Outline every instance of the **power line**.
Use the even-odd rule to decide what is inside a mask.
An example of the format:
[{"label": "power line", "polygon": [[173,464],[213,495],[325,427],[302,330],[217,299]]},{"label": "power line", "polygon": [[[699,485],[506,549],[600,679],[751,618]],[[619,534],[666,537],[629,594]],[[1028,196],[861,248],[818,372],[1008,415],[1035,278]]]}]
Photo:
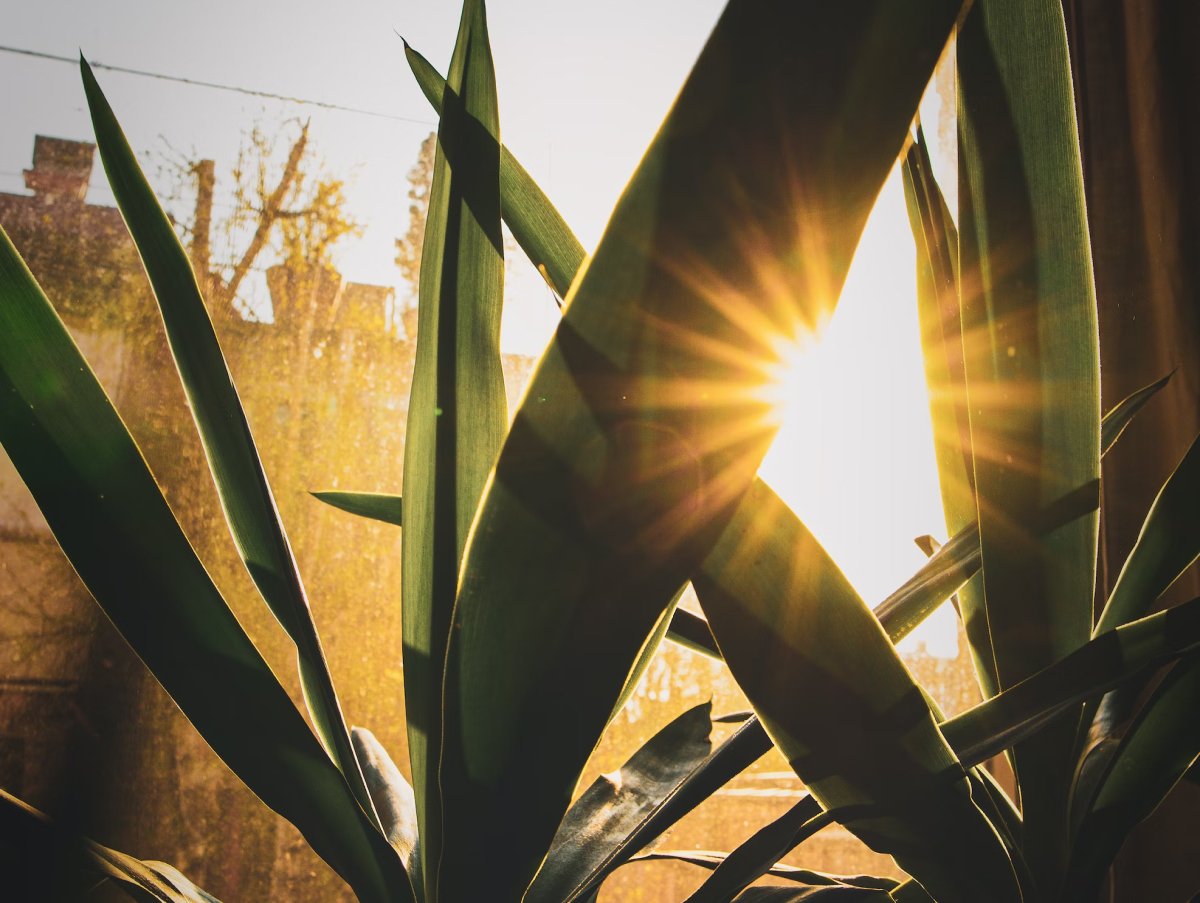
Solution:
[{"label": "power line", "polygon": [[[324,101],[287,95],[261,90],[115,65],[89,61],[92,68],[130,75],[234,93],[324,109],[425,126],[436,127],[436,121],[392,114],[380,111],[346,106]],[[79,60],[69,57],[30,49],[0,45],[0,52],[74,65],[78,65]]]}]

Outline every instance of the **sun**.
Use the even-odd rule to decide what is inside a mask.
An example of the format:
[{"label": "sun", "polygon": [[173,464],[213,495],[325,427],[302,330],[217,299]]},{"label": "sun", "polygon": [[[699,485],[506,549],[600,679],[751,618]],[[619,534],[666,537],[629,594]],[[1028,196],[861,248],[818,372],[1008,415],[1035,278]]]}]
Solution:
[{"label": "sun", "polygon": [[[869,605],[875,605],[906,579],[925,561],[912,539],[923,534],[945,537],[945,522],[941,507],[916,309],[914,249],[897,168],[885,183],[866,227],[835,313],[824,329],[780,339],[767,394],[779,432],[759,471],[816,535]],[[923,641],[931,653],[953,657],[958,647],[953,612],[946,605],[904,643],[906,647]]]}]

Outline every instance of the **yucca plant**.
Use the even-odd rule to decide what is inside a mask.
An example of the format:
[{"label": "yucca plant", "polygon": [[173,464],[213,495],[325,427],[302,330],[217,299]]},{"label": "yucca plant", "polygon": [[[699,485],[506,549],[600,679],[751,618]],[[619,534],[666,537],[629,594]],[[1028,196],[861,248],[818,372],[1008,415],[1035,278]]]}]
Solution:
[{"label": "yucca plant", "polygon": [[[1155,601],[1200,552],[1200,452],[1195,442],[1165,485],[1100,617],[1092,618],[1099,458],[1161,382],[1100,414],[1095,308],[1061,11],[1053,0],[822,3],[731,0],[591,257],[499,138],[496,90],[482,0],[467,0],[446,78],[408,46],[405,55],[441,120],[419,292],[419,333],[400,499],[339,492],[326,501],[403,527],[403,656],[412,786],[367,730],[347,728],[248,423],[185,254],[85,62],[83,79],[106,172],[145,265],[235,543],[263,598],[295,645],[311,729],[228,608],[184,537],[130,436],[7,236],[0,243],[0,438],[73,565],[110,618],[215,751],[267,805],[288,819],[364,901],[595,900],[605,878],[774,744],[812,793],[730,853],[651,852],[713,870],[690,900],[1092,901],[1119,844],[1196,759],[1200,600],[1152,615]],[[755,473],[773,435],[763,391],[778,335],[814,327],[832,310],[870,206],[901,154],[918,250],[920,295],[950,541],[872,613],[804,525]],[[664,635],[723,659],[755,708],[715,749],[707,704],[683,714],[632,755],[616,780],[601,777],[571,803],[589,755]],[[497,348],[503,272],[502,220],[565,304],[562,320],[509,427]],[[965,622],[986,702],[947,721],[904,667],[893,644],[952,595]],[[212,900],[168,865],[138,860],[83,839],[64,841],[45,818],[7,795],[0,811],[18,844],[63,843],[78,866],[118,882],[139,900]],[[962,139],[957,227],[911,127],[921,93],[955,32]],[[911,878],[836,877],[778,864],[803,839],[836,821],[896,861]],[[981,764],[1008,750],[1017,776],[1019,808]],[[674,610],[690,579],[707,619]],[[767,873],[789,885],[753,887]]]}]

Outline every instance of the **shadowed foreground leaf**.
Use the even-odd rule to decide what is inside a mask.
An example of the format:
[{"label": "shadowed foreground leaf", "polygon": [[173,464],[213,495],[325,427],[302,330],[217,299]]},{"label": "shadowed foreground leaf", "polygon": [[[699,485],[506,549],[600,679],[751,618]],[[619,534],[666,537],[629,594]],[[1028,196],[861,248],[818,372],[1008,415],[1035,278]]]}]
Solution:
[{"label": "shadowed foreground leaf", "polygon": [[[846,825],[872,848],[891,855],[940,901],[1010,901],[1020,896],[1013,867],[999,836],[972,799],[965,772],[936,726],[933,713],[900,660],[888,636],[822,548],[781,500],[758,483],[745,500],[693,583],[724,657],[777,745],[816,798],[831,811],[867,807],[875,813]],[[696,900],[722,899],[717,893]]]},{"label": "shadowed foreground leaf", "polygon": [[844,886],[822,886],[799,889],[784,887],[754,887],[746,889],[735,898],[735,903],[892,903],[893,897],[886,890]]},{"label": "shadowed foreground leaf", "polygon": [[[96,878],[112,880],[130,896],[143,903],[221,903],[214,896],[197,887],[174,867],[162,862],[139,859],[103,846],[85,838],[70,835],[54,825],[48,817],[0,788],[0,843],[10,851],[14,858],[3,881],[10,891],[19,892],[24,878],[37,885],[37,891],[30,885],[28,899],[65,900],[61,892],[85,893],[84,885],[95,886]],[[90,873],[90,880],[80,878],[84,883],[75,888],[63,887],[72,880],[70,873],[77,871]],[[43,865],[53,869],[53,873],[36,875],[31,872]]]},{"label": "shadowed foreground leaf", "polygon": [[186,539],[133,440],[65,328],[6,235],[0,229],[0,441],[34,497],[62,550],[103,610],[213,750],[264,803],[293,823],[313,847],[366,901],[412,900],[401,862],[360,807],[345,780],[235,618]]},{"label": "shadowed foreground leaf", "polygon": [[[804,884],[819,886],[845,886],[881,890],[890,890],[899,885],[898,881],[888,878],[861,875],[857,876],[833,875],[779,863],[773,866],[764,874]],[[666,850],[656,850],[636,857],[632,862],[651,861],[678,861],[713,870],[726,860],[730,854],[706,851]]]},{"label": "shadowed foreground leaf", "polygon": [[711,752],[711,702],[705,702],[685,712],[653,736],[614,775],[600,776],[567,811],[545,861],[523,899],[528,903],[563,903],[580,898],[615,867],[623,842],[705,758]]},{"label": "shadowed foreground leaf", "polygon": [[1071,890],[1065,899],[1081,902],[1094,899],[1106,872],[1133,827],[1150,815],[1200,756],[1200,718],[1195,717],[1200,705],[1200,656],[1193,655],[1174,666],[1150,698],[1119,742],[1094,750],[1100,755],[1099,779],[1082,789],[1075,802],[1083,814],[1078,826],[1066,886]]},{"label": "shadowed foreground leaf", "polygon": [[[572,789],[662,609],[695,569],[750,483],[772,435],[756,392],[773,353],[768,328],[803,328],[829,313],[874,198],[904,141],[904,131],[960,9],[956,1],[926,3],[921,17],[900,1],[844,6],[734,0],[726,9],[660,132],[621,198],[593,258],[573,282],[562,321],[524,397],[471,531],[447,658],[445,735],[440,773],[445,805],[441,895],[517,897],[535,872],[570,801]],[[678,403],[710,386],[710,408]],[[522,811],[527,831],[510,831],[511,812]]]}]

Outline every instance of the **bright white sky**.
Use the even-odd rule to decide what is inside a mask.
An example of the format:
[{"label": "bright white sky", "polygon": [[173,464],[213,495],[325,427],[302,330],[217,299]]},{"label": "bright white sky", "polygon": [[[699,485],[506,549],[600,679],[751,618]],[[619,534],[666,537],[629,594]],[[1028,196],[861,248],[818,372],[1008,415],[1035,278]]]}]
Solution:
[{"label": "bright white sky", "polygon": [[[89,60],[386,113],[406,121],[304,106],[106,71],[96,73],[151,177],[167,149],[217,160],[218,199],[242,138],[256,122],[267,128],[311,117],[310,138],[331,171],[348,177],[348,210],[368,227],[362,240],[348,240],[337,264],[350,280],[396,285],[393,240],[407,229],[406,174],[434,121],[405,64],[398,32],[444,71],[457,29],[458,4],[441,0],[357,0],[336,7],[312,0],[89,0],[41,0],[6,8],[2,45],[73,57],[81,48]],[[897,181],[886,188],[863,243],[871,265],[856,267],[826,340],[815,352],[809,384],[821,389],[803,402],[808,420],[788,422],[763,472],[815,531],[868,601],[875,604],[924,560],[910,540],[920,533],[943,534],[918,346],[912,247]],[[588,248],[593,247],[622,188],[665,114],[724,4],[717,0],[610,0],[603,4],[564,3],[559,0],[509,0],[491,3],[490,28],[498,78],[503,140],[543,187]],[[31,163],[33,134],[91,140],[78,71],[71,65],[1,52],[0,191],[22,191],[21,171]],[[537,355],[552,330],[558,314],[539,276],[519,266],[513,271],[504,327],[505,350]],[[946,617],[923,637],[935,652],[954,654],[953,625]],[[90,200],[112,202],[98,170]]]}]

